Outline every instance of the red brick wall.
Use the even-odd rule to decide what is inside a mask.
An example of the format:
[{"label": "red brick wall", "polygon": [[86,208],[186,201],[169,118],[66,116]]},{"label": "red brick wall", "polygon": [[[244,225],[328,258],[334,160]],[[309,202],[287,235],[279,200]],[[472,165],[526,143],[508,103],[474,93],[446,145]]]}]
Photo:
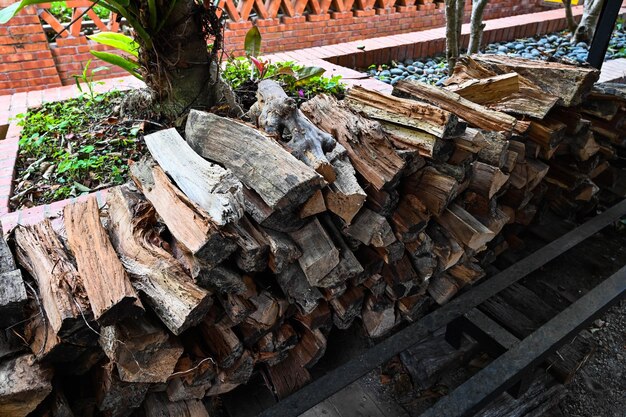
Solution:
[{"label": "red brick wall", "polygon": [[[422,30],[443,26],[446,21],[442,3],[434,3],[430,0],[413,0],[398,0],[396,6],[384,9],[376,8],[339,12],[327,12],[303,16],[257,19],[253,22],[259,27],[263,37],[262,52],[268,53],[312,47]],[[0,27],[0,95],[70,84],[74,82],[73,75],[81,73],[87,61],[93,57],[88,51],[93,48],[103,50],[108,48],[91,42],[83,36],[58,38],[56,43],[48,44],[35,8],[31,6],[25,9],[6,25]],[[485,11],[485,20],[543,10],[542,0],[490,0]],[[246,32],[253,24],[251,20],[227,21],[225,35],[225,51],[241,55]],[[97,73],[96,79],[126,74],[123,70],[110,66],[109,71]],[[5,7],[16,0],[0,0],[0,7]],[[105,64],[94,59],[91,69]],[[472,2],[468,0],[466,6],[468,20]]]}]

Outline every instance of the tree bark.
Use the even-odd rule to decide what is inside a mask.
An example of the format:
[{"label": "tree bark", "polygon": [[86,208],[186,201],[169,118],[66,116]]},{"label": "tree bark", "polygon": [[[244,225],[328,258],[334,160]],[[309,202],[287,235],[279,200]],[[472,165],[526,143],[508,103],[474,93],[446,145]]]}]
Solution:
[{"label": "tree bark", "polygon": [[587,0],[584,4],[583,14],[579,23],[574,33],[573,38],[576,43],[581,42],[589,43],[593,38],[595,30],[603,4],[604,0]]},{"label": "tree bark", "polygon": [[472,0],[472,16],[470,22],[470,34],[469,45],[467,48],[467,54],[473,54],[477,53],[483,38],[483,30],[485,29],[485,25],[483,22],[483,13],[487,4],[488,0]]},{"label": "tree bark", "polygon": [[457,21],[458,17],[457,12],[457,0],[446,0],[445,3],[446,27],[446,58],[448,63],[449,73],[452,73],[457,59],[459,55],[459,41],[457,37]]},{"label": "tree bark", "polygon": [[577,24],[573,16],[572,10],[571,7],[571,0],[562,0],[563,5],[565,10],[565,12],[568,28],[571,33],[574,33],[577,27]]}]

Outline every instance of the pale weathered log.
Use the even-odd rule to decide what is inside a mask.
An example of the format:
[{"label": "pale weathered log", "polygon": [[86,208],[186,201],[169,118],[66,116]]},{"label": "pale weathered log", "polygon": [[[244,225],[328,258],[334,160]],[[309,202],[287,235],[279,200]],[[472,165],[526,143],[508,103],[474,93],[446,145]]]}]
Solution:
[{"label": "pale weathered log", "polygon": [[267,79],[259,82],[257,90],[257,101],[248,112],[251,118],[265,133],[283,141],[286,136],[290,138],[285,145],[294,156],[307,164],[331,183],[335,180],[335,174],[333,168],[325,154],[332,151],[336,143],[332,135],[322,130],[309,120],[310,116],[305,109],[306,102],[301,111],[297,106],[296,101],[288,96],[277,82],[273,80]]},{"label": "pale weathered log", "polygon": [[137,383],[164,383],[170,377],[179,358],[183,352],[183,348],[173,336],[146,317],[131,319],[102,328],[99,342],[108,359],[117,366],[119,376],[122,381]]},{"label": "pale weathered log", "polygon": [[243,215],[243,198],[241,182],[229,171],[217,165],[209,163],[198,155],[177,132],[174,127],[145,136],[144,140],[151,154],[161,167],[174,181],[187,197],[205,210],[217,225],[223,225],[235,222]]},{"label": "pale weathered log", "polygon": [[491,199],[504,185],[509,180],[509,175],[505,174],[498,168],[478,161],[472,164],[472,174],[469,186],[469,189],[475,191],[486,198]]},{"label": "pale weathered log", "polygon": [[[302,105],[302,110],[316,125],[325,131],[333,134],[337,140],[345,149],[354,167],[365,180],[379,190],[392,187],[396,184],[405,165],[403,160],[396,153],[379,123],[369,120],[353,112],[346,104],[326,95],[319,95]],[[342,120],[338,125],[337,120]]]},{"label": "pale weathered log", "polygon": [[507,153],[509,146],[509,142],[502,133],[487,131],[483,131],[482,134],[486,144],[478,153],[478,159],[481,161],[499,168],[503,166],[506,161]]},{"label": "pale weathered log", "polygon": [[439,138],[435,135],[422,131],[383,121],[380,121],[383,129],[390,141],[396,149],[417,150],[421,156],[433,159],[441,159],[449,150],[448,142]]},{"label": "pale weathered log", "polygon": [[14,269],[9,271],[0,271],[0,329],[8,327],[23,320],[24,314],[23,310],[27,302],[27,295],[26,290],[20,270]]},{"label": "pale weathered log", "polygon": [[291,237],[298,245],[302,251],[302,256],[298,258],[298,262],[309,282],[313,286],[317,286],[321,280],[339,264],[339,252],[333,242],[317,219],[315,219],[297,231],[291,233]]},{"label": "pale weathered log", "polygon": [[440,138],[449,137],[454,131],[458,120],[451,111],[422,102],[396,97],[359,87],[353,87],[349,92],[347,101],[352,108],[363,113],[371,118],[392,123],[406,127],[415,128]]},{"label": "pale weathered log", "polygon": [[145,298],[146,303],[152,308],[161,320],[173,333],[178,334],[199,322],[208,310],[212,302],[210,293],[196,285],[180,264],[163,246],[153,228],[156,219],[154,208],[138,193],[125,186],[112,189],[107,197],[109,220],[108,227],[112,243],[124,266],[132,278],[132,284]]},{"label": "pale weathered log", "polygon": [[389,223],[386,218],[371,210],[365,208],[360,211],[351,224],[344,229],[344,233],[352,238],[357,240],[366,245],[377,247],[385,247],[391,245],[396,239]]},{"label": "pale weathered log", "polygon": [[187,119],[186,132],[186,140],[195,151],[203,157],[223,165],[228,169],[247,187],[256,191],[263,201],[273,210],[297,207],[309,199],[314,192],[320,188],[324,181],[320,175],[293,156],[273,140],[255,129],[237,121],[221,117],[214,114],[191,110]]},{"label": "pale weathered log", "polygon": [[513,117],[504,113],[491,110],[485,107],[465,99],[456,93],[423,83],[411,80],[402,80],[394,86],[394,95],[402,96],[427,102],[453,113],[467,121],[471,125],[479,128],[497,131],[501,131],[509,134],[512,132],[522,133],[525,129],[524,123],[519,122]]},{"label": "pale weathered log", "polygon": [[[83,279],[75,268],[58,237],[55,233],[48,219],[31,226],[18,226],[15,231],[15,238],[18,261],[36,281],[40,296],[42,306],[47,316],[46,325],[50,326],[52,333],[60,337],[67,337],[85,327],[85,321],[83,313],[88,320],[94,319],[84,286]],[[133,297],[129,306],[132,308],[137,298]]]},{"label": "pale weathered log", "polygon": [[152,393],[147,396],[143,406],[143,410],[145,417],[179,417],[183,416],[188,417],[209,417],[209,414],[201,400],[192,400],[173,402],[169,401],[166,396],[160,393]]},{"label": "pale weathered log", "polygon": [[240,269],[246,272],[259,272],[267,269],[268,260],[269,246],[263,235],[251,221],[245,215],[238,223],[233,226],[233,233],[235,236],[235,240],[239,249],[235,257],[235,262]]},{"label": "pale weathered log", "polygon": [[29,354],[17,357],[0,362],[0,415],[14,417],[25,417],[37,407],[48,395],[52,390],[51,380],[54,372],[46,366],[36,362],[34,356]]},{"label": "pale weathered log", "polygon": [[337,179],[324,190],[324,198],[326,201],[326,207],[332,212],[343,219],[346,223],[350,223],[354,217],[359,211],[365,202],[367,196],[359,184],[356,178],[356,174],[350,162],[337,158],[333,163]]},{"label": "pale weathered log", "polygon": [[496,55],[474,55],[472,58],[481,65],[497,73],[515,72],[529,80],[546,92],[554,96],[561,98],[563,105],[569,107],[580,103],[583,97],[590,92],[594,83],[599,79],[599,71],[595,69],[575,66],[554,62],[550,62]]},{"label": "pale weathered log", "polygon": [[192,201],[173,184],[162,169],[151,159],[143,159],[131,165],[130,172],[133,179],[138,188],[151,203],[176,240],[183,245],[192,255],[200,258],[205,262],[215,265],[228,257],[237,247],[230,237],[220,231],[219,227],[206,211]]},{"label": "pale weathered log", "polygon": [[100,219],[100,214],[96,198],[92,197],[83,202],[79,202],[67,205],[64,210],[64,220],[69,246],[74,256],[95,319],[103,325],[108,325],[137,314],[141,311],[141,305],[121,262],[118,258]]}]

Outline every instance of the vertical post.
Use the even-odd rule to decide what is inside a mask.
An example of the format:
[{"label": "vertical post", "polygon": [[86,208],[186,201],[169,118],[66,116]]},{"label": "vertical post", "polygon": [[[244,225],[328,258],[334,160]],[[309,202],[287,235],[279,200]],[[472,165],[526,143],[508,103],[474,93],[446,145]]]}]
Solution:
[{"label": "vertical post", "polygon": [[613,30],[622,4],[622,0],[605,0],[603,4],[597,24],[593,39],[590,46],[587,62],[593,67],[600,70],[602,66]]}]

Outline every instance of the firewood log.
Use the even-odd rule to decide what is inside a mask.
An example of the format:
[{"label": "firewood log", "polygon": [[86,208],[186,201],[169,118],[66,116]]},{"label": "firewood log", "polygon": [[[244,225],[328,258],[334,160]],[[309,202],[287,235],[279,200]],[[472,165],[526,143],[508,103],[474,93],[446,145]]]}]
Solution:
[{"label": "firewood log", "polygon": [[33,355],[23,355],[0,362],[0,414],[13,417],[25,417],[37,407],[48,395],[52,390],[51,379],[52,381],[53,371],[45,365],[36,362]]},{"label": "firewood log", "polygon": [[456,93],[435,87],[428,84],[410,80],[402,80],[394,86],[393,95],[401,97],[406,97],[423,101],[431,104],[454,114],[468,122],[471,125],[478,128],[505,132],[509,134],[512,132],[521,133],[525,131],[526,127],[524,123],[518,121],[513,117],[505,113],[494,111],[465,99]]},{"label": "firewood log", "polygon": [[245,286],[242,280],[242,274],[234,268],[223,265],[212,268],[201,268],[195,279],[197,284],[203,288],[211,290],[215,290],[223,294],[240,294],[245,292]]},{"label": "firewood log", "polygon": [[245,350],[241,356],[230,368],[222,370],[219,372],[214,384],[207,392],[207,396],[213,396],[223,394],[231,391],[238,386],[247,382],[251,377],[254,367],[254,361],[253,357],[249,351]]},{"label": "firewood log", "polygon": [[150,383],[131,383],[120,380],[117,369],[113,363],[109,362],[101,365],[95,374],[95,377],[98,382],[96,386],[96,403],[97,407],[105,416],[112,417],[127,417],[132,414],[134,410],[140,407],[143,402],[150,387]]},{"label": "firewood log", "polygon": [[303,314],[298,312],[294,318],[297,321],[309,329],[314,330],[318,329],[327,330],[332,326],[332,314],[329,305],[326,301],[320,301],[314,310],[307,314]]},{"label": "firewood log", "polygon": [[359,281],[359,277],[363,274],[364,270],[356,257],[344,239],[342,234],[333,223],[329,216],[321,216],[320,221],[324,228],[339,251],[339,262],[323,279],[318,282],[318,286],[326,288],[342,284],[349,280]]},{"label": "firewood log", "polygon": [[425,228],[430,218],[426,206],[414,195],[407,194],[401,198],[400,202],[391,217],[390,221],[397,238],[404,243],[411,242],[417,240],[419,235]]},{"label": "firewood log", "polygon": [[477,78],[469,79],[459,84],[453,85],[448,85],[448,89],[454,92],[463,98],[478,104],[488,104],[492,102],[501,100],[515,93],[518,93],[520,88],[519,77],[517,73],[513,73],[500,74],[478,79]]},{"label": "firewood log", "polygon": [[560,98],[564,106],[568,107],[580,103],[584,96],[590,92],[599,75],[599,71],[592,68],[585,68],[553,62],[549,62],[495,55],[475,55],[471,57],[479,64],[499,74],[504,73],[515,72],[524,77],[547,93]]},{"label": "firewood log", "polygon": [[378,338],[383,336],[389,332],[394,327],[396,323],[395,304],[385,296],[375,297],[377,296],[369,296],[364,303],[362,314],[363,325],[367,333],[370,338]]},{"label": "firewood log", "polygon": [[162,169],[151,159],[144,159],[131,165],[130,170],[131,177],[140,191],[151,203],[174,237],[193,255],[212,265],[217,265],[235,251],[236,246],[231,237],[222,232],[206,211],[192,201],[176,187],[172,183]]},{"label": "firewood log", "polygon": [[360,316],[364,297],[364,290],[360,287],[357,286],[348,288],[344,294],[329,301],[334,313],[333,319],[334,325],[340,329],[348,329],[356,317]]},{"label": "firewood log", "polygon": [[299,364],[306,368],[311,368],[321,359],[325,352],[327,343],[326,338],[322,332],[318,329],[312,330],[304,328],[296,345],[290,352],[290,354],[296,357]]},{"label": "firewood log", "polygon": [[211,293],[197,286],[174,257],[162,247],[162,243],[151,227],[155,222],[155,210],[143,197],[126,186],[112,189],[107,197],[109,220],[109,232],[113,246],[131,277],[133,286],[145,297],[145,301],[155,312],[160,319],[174,334],[178,334],[199,322],[208,310],[212,302]]},{"label": "firewood log", "polygon": [[[245,124],[209,113],[193,110],[189,114],[186,127],[186,140],[195,151],[203,157],[223,165],[228,169],[247,187],[254,190],[272,210],[295,208],[308,200],[324,181],[320,175],[290,154],[273,140]],[[243,148],[246,152],[239,152]]]},{"label": "firewood log", "polygon": [[260,129],[264,130],[269,135],[284,141],[283,130],[291,137],[285,145],[295,157],[304,162],[324,177],[331,184],[335,179],[334,169],[327,158],[325,153],[333,150],[336,142],[332,135],[321,130],[309,120],[310,116],[303,107],[298,109],[295,100],[289,97],[276,81],[267,79],[260,82],[257,91],[257,101],[251,108],[249,112],[250,117]]},{"label": "firewood log", "polygon": [[474,251],[480,250],[491,240],[495,237],[495,234],[460,206],[453,204],[440,216],[436,218],[437,222],[448,230],[458,241]]},{"label": "firewood log", "polygon": [[437,160],[444,159],[446,155],[450,153],[451,149],[449,141],[443,140],[436,136],[430,133],[416,129],[410,128],[381,120],[380,123],[389,140],[396,149],[407,150],[416,150],[422,156],[428,158]]},{"label": "firewood log", "polygon": [[324,195],[321,190],[317,190],[300,208],[298,211],[298,214],[301,219],[315,215],[326,211],[326,204],[324,199]]},{"label": "firewood log", "polygon": [[217,376],[215,365],[212,357],[197,358],[184,354],[177,363],[173,373],[168,380],[166,391],[169,400],[173,402],[204,398],[207,391],[212,385],[212,380]]},{"label": "firewood log", "polygon": [[156,393],[150,393],[147,397],[144,403],[143,410],[145,417],[176,417],[180,416],[195,417],[210,417],[201,400],[191,400],[175,402],[168,401],[167,397],[162,394]]},{"label": "firewood log", "polygon": [[397,303],[398,310],[401,316],[406,320],[410,322],[417,320],[424,316],[428,311],[432,303],[432,298],[428,297],[428,295],[423,295],[417,294],[399,299]]},{"label": "firewood log", "polygon": [[460,243],[453,237],[449,231],[435,223],[431,223],[427,228],[426,233],[432,240],[432,252],[437,258],[438,262],[437,271],[444,271],[457,264],[466,253]]},{"label": "firewood log", "polygon": [[[93,320],[93,315],[85,290],[84,279],[93,279],[93,277],[82,277],[70,259],[63,245],[54,231],[49,220],[45,220],[35,225],[29,226],[19,226],[15,231],[15,238],[18,261],[36,281],[39,291],[41,304],[46,316],[45,325],[50,327],[53,334],[61,338],[68,337],[86,327],[86,320]],[[123,295],[115,301],[123,301],[121,305],[123,312],[129,312],[135,309],[136,295],[133,290],[120,285],[118,294]]]},{"label": "firewood log", "polygon": [[319,282],[339,264],[339,252],[328,234],[316,218],[300,229],[290,234],[292,238],[298,245],[302,251],[302,256],[298,258],[298,262],[311,286],[317,286]]},{"label": "firewood log", "polygon": [[302,366],[297,356],[290,351],[286,359],[274,366],[268,367],[266,371],[266,375],[271,383],[274,393],[278,399],[284,398],[293,392],[301,388],[311,380],[311,376],[306,368]]},{"label": "firewood log", "polygon": [[364,203],[367,196],[365,192],[357,182],[355,170],[349,161],[338,158],[332,162],[337,177],[335,181],[327,187],[324,191],[325,202],[328,210],[342,218],[346,223],[350,223],[361,208]]},{"label": "firewood log", "polygon": [[356,86],[349,90],[347,103],[354,109],[363,113],[370,118],[388,122],[405,127],[417,129],[440,138],[452,137],[456,128],[457,118],[451,111],[425,103],[392,96]]},{"label": "firewood log", "polygon": [[501,189],[508,180],[509,176],[496,167],[477,161],[472,164],[472,175],[469,185],[469,189],[474,191],[483,196],[490,199]]},{"label": "firewood log", "polygon": [[249,300],[255,307],[255,311],[250,314],[237,326],[241,334],[244,345],[251,346],[263,336],[269,332],[280,321],[281,315],[280,306],[276,298],[266,291],[263,291],[258,294],[250,297]]},{"label": "firewood log", "polygon": [[95,318],[103,325],[111,324],[128,317],[138,314],[142,309],[127,274],[117,256],[109,240],[106,230],[101,224],[98,204],[95,198],[90,198],[83,202],[79,202],[65,206],[64,213],[65,228],[67,232],[68,243],[76,261],[78,269]]},{"label": "firewood log", "polygon": [[237,336],[232,329],[224,325],[211,323],[206,318],[199,326],[199,335],[205,343],[208,348],[210,354],[220,368],[230,368],[243,353],[243,346]]},{"label": "firewood log", "polygon": [[23,310],[27,302],[27,297],[26,288],[23,282],[21,273],[16,267],[13,256],[4,238],[1,223],[0,226],[0,328],[5,328],[21,321],[24,316]]},{"label": "firewood log", "polygon": [[143,383],[164,383],[172,373],[178,360],[183,352],[183,348],[178,340],[151,320],[145,317],[137,319],[131,319],[101,328],[100,344],[108,359],[116,365],[121,380],[126,382]]},{"label": "firewood log", "polygon": [[297,210],[290,209],[282,210],[275,210],[268,206],[256,192],[248,188],[244,187],[244,197],[245,211],[254,219],[256,223],[263,227],[274,230],[284,232],[289,232],[300,228],[306,223],[306,219],[301,219]]},{"label": "firewood log", "polygon": [[244,215],[237,224],[233,225],[233,235],[235,235],[235,241],[239,249],[235,257],[235,261],[240,270],[246,272],[260,272],[267,268],[268,262],[269,246],[264,236],[250,220]]},{"label": "firewood log", "polygon": [[[369,120],[351,111],[348,106],[329,96],[319,95],[302,105],[303,112],[320,128],[336,137],[337,141],[346,149],[349,158],[357,172],[378,190],[394,187],[398,181],[405,164],[392,147],[380,124]],[[341,120],[343,122],[337,125],[337,120]]]},{"label": "firewood log", "polygon": [[427,167],[422,170],[422,174],[415,187],[408,187],[405,185],[403,192],[417,196],[427,209],[434,215],[441,215],[449,203],[456,197],[458,189],[458,184],[454,178],[443,174],[431,167]]},{"label": "firewood log", "polygon": [[276,274],[280,273],[282,270],[302,256],[302,252],[292,239],[286,234],[268,229],[261,228],[260,230],[269,246],[269,268]]},{"label": "firewood log", "polygon": [[506,161],[507,153],[509,146],[509,142],[504,135],[498,132],[484,131],[483,130],[482,135],[486,144],[478,153],[478,157],[479,161],[495,166],[499,168],[503,166]]},{"label": "firewood log", "polygon": [[217,165],[210,163],[199,156],[173,128],[164,130],[145,136],[144,140],[152,156],[159,164],[163,171],[172,178],[178,187],[188,198],[206,211],[214,222],[220,226],[237,221],[243,214],[243,198],[241,182],[229,171]]},{"label": "firewood log", "polygon": [[317,288],[311,285],[301,268],[297,263],[292,263],[285,268],[282,272],[276,275],[276,279],[279,285],[292,304],[297,304],[300,308],[304,315],[313,311],[318,306],[318,300],[323,299],[322,295]]},{"label": "firewood log", "polygon": [[[393,211],[396,207],[399,201],[399,193],[395,190],[388,190],[378,191],[373,187],[366,187],[365,190],[367,194],[366,205],[368,208],[376,212],[382,216],[386,217],[390,216]],[[419,171],[411,175],[414,176],[418,176]]]},{"label": "firewood log", "polygon": [[385,247],[390,245],[396,241],[396,239],[389,223],[386,218],[371,210],[365,208],[360,211],[351,224],[344,229],[344,233],[348,236],[366,245],[376,247]]}]

